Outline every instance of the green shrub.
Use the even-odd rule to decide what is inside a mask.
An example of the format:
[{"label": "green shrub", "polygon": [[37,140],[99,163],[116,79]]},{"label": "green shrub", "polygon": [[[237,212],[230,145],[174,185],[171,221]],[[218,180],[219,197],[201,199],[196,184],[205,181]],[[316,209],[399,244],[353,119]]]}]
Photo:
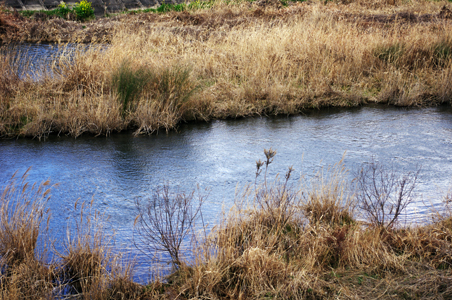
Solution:
[{"label": "green shrub", "polygon": [[67,18],[68,14],[71,12],[71,8],[64,2],[61,2],[58,6],[55,11],[56,11],[56,15],[63,18]]},{"label": "green shrub", "polygon": [[25,17],[31,17],[37,13],[44,14],[50,17],[56,16],[64,19],[68,19],[70,15],[75,15],[76,19],[80,21],[84,21],[94,17],[94,10],[91,5],[91,2],[84,0],[80,1],[82,2],[76,3],[74,7],[69,6],[63,1],[59,4],[57,8],[52,10],[46,11],[43,10],[39,11],[29,11],[31,10],[22,11],[19,13]]},{"label": "green shrub", "polygon": [[75,13],[77,20],[83,21],[88,19],[94,17],[94,10],[91,6],[91,2],[85,1],[87,0],[83,0],[79,2],[74,6],[73,11]]},{"label": "green shrub", "polygon": [[183,3],[179,4],[170,4],[162,3],[157,9],[156,11],[160,13],[163,13],[173,11],[182,12],[180,11],[185,11],[186,7],[187,6]]}]

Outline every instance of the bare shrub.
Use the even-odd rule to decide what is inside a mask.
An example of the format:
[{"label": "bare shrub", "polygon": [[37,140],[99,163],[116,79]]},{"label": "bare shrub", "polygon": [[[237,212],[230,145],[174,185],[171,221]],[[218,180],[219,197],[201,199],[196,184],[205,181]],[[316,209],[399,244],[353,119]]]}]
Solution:
[{"label": "bare shrub", "polygon": [[191,232],[193,233],[198,217],[202,217],[201,207],[204,202],[204,197],[200,195],[195,195],[194,191],[188,194],[182,193],[171,194],[168,184],[162,187],[157,189],[154,194],[150,199],[140,200],[135,201],[139,213],[135,220],[135,228],[146,250],[153,254],[160,251],[165,251],[170,255],[171,261],[174,268],[179,268],[183,265],[181,249],[181,245]]},{"label": "bare shrub", "polygon": [[412,193],[415,187],[420,171],[420,167],[414,172],[410,172],[400,177],[397,176],[394,168],[386,168],[378,162],[372,161],[372,162],[364,164],[358,172],[355,179],[356,183],[356,196],[359,207],[362,211],[369,222],[376,226],[388,229],[396,223],[400,215],[413,200]]}]

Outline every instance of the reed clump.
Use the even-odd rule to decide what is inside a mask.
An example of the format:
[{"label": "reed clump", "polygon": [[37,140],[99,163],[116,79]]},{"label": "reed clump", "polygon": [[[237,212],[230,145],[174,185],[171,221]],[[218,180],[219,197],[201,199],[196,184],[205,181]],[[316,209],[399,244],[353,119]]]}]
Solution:
[{"label": "reed clump", "polygon": [[[99,223],[99,214],[89,210],[93,203],[75,205],[75,220],[70,219],[74,226],[68,229],[68,239],[64,246],[64,250],[57,251],[54,242],[49,239],[48,227],[51,216],[50,211],[46,206],[50,197],[51,187],[48,180],[39,185],[35,184],[31,185],[26,181],[28,171],[19,179],[15,174],[2,193],[0,200],[0,299],[59,299],[67,297],[73,297],[77,299],[124,299],[125,295],[131,299],[135,299],[147,294],[142,287],[131,280],[132,270],[129,263],[120,261],[118,256],[111,253],[106,235]],[[71,232],[72,228],[76,228],[76,232]]]}]

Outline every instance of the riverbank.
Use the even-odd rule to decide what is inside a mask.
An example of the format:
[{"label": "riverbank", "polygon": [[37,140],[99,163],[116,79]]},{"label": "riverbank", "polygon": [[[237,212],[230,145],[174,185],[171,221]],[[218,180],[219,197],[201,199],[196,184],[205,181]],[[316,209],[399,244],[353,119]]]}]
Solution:
[{"label": "riverbank", "polygon": [[[201,217],[195,208],[206,199],[194,197],[192,193],[176,194],[169,186],[153,192],[154,196],[147,201],[137,203],[140,213],[135,222],[135,236],[144,238],[143,244],[151,249],[176,250],[167,261],[174,266],[169,276],[158,278],[144,285],[132,282],[133,267],[111,251],[109,243],[112,239],[102,230],[103,217],[91,209],[92,203],[76,202],[68,220],[70,228],[64,250],[56,256],[52,256],[55,244],[46,240],[50,237],[45,225],[47,219],[52,217],[46,206],[51,191],[57,188],[47,181],[39,185],[27,184],[26,177],[15,177],[2,193],[0,205],[0,252],[1,258],[0,295],[6,299],[23,299],[29,297],[51,299],[70,297],[77,299],[280,299],[348,299],[353,298],[446,299],[452,296],[451,273],[452,249],[451,194],[446,194],[443,199],[444,206],[440,212],[433,210],[430,224],[404,225],[398,213],[403,213],[406,204],[413,200],[418,173],[409,173],[404,176],[375,162],[363,165],[357,174],[355,184],[348,181],[342,163],[323,171],[309,184],[294,185],[290,183],[291,169],[278,180],[267,179],[267,171],[277,153],[269,149],[257,164],[256,183],[242,188],[237,192],[235,204],[221,219],[208,235],[202,229]],[[169,240],[193,235],[193,230],[199,234],[185,240],[183,250]],[[395,192],[394,197],[378,197],[378,193],[389,188]],[[171,211],[182,218],[161,218]],[[158,229],[165,229],[163,235],[148,235]],[[165,209],[153,211],[154,204],[163,205]],[[380,201],[385,201],[383,206],[367,206]],[[169,203],[184,203],[188,205],[167,206]],[[182,219],[186,221],[184,230],[180,230]],[[188,223],[192,216],[197,222]],[[169,219],[173,227],[166,226]]]},{"label": "riverbank", "polygon": [[103,135],[127,129],[135,129],[135,134],[174,130],[180,122],[244,117],[258,115],[296,114],[306,110],[328,107],[350,107],[374,103],[399,106],[426,106],[449,105],[452,98],[452,35],[452,14],[448,2],[415,1],[406,3],[396,1],[390,2],[359,1],[345,4],[316,2],[292,3],[285,7],[281,2],[260,1],[235,3],[216,2],[208,9],[191,9],[181,12],[128,14],[81,23],[59,19],[27,19],[15,14],[2,13],[0,32],[3,41],[72,41],[110,44],[107,49],[78,50],[55,58],[50,72],[44,73],[39,81],[20,74],[14,62],[14,53],[2,53],[0,59],[0,136],[5,137],[23,136],[41,138],[51,134],[65,134],[76,137],[84,133]]}]

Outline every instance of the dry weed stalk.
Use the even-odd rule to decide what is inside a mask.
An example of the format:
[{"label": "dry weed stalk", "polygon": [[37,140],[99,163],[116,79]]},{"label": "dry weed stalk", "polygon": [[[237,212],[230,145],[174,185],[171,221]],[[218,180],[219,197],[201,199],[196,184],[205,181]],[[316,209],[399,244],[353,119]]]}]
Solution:
[{"label": "dry weed stalk", "polygon": [[[307,190],[303,187],[297,192],[285,182],[266,182],[259,186],[245,188],[243,193],[237,195],[236,204],[226,216],[221,224],[214,228],[198,254],[198,259],[192,267],[185,265],[169,277],[171,289],[180,290],[186,297],[207,298],[239,298],[270,297],[298,299],[312,298],[333,299],[361,298],[365,295],[374,297],[389,295],[421,295],[430,299],[441,297],[447,298],[451,291],[446,287],[451,278],[449,273],[452,258],[450,246],[452,230],[450,218],[445,218],[430,225],[416,228],[391,226],[383,230],[377,226],[365,226],[352,218],[361,206],[356,204],[348,185],[343,164],[339,163],[325,172],[321,171]],[[278,223],[281,219],[273,218],[278,201],[269,201],[279,196],[282,189],[296,196],[291,203],[291,212],[283,225]],[[257,161],[257,177],[265,163]],[[437,285],[427,286],[431,280],[439,280]],[[412,275],[410,280],[401,280]],[[426,268],[430,274],[425,275]],[[269,162],[273,157],[267,157]],[[264,206],[261,201],[267,201]],[[261,197],[259,202],[256,197]]]}]

